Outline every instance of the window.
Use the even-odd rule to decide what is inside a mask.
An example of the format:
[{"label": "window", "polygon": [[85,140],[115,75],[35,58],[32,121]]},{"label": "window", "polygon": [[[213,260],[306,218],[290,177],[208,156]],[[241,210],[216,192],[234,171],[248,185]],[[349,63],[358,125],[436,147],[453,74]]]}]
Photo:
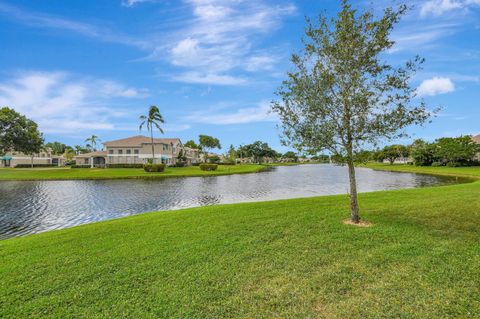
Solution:
[{"label": "window", "polygon": [[137,149],[135,149],[134,152],[134,154],[139,154],[139,150]]},{"label": "window", "polygon": [[109,150],[109,154],[112,155],[114,154],[114,151],[113,150]]},{"label": "window", "polygon": [[123,154],[123,150],[118,150],[118,154],[121,155]]},{"label": "window", "polygon": [[84,159],[84,164],[89,164],[89,159],[87,158]]},{"label": "window", "polygon": [[131,150],[129,148],[127,151],[126,149],[126,154],[129,155],[131,154]]}]

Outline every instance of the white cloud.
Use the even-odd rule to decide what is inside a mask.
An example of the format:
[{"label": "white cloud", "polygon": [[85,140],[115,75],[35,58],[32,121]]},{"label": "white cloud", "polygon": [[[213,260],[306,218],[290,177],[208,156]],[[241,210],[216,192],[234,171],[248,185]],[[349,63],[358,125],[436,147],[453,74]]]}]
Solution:
[{"label": "white cloud", "polygon": [[43,28],[61,29],[83,35],[84,36],[98,39],[103,41],[137,47],[143,49],[150,48],[150,43],[141,39],[135,38],[106,29],[89,24],[71,20],[37,12],[32,11],[28,11],[12,6],[0,2],[0,13],[9,19],[14,19],[26,25],[34,27]]},{"label": "white cloud", "polygon": [[425,2],[424,2],[420,8],[420,15],[423,17],[435,16],[439,16],[449,12],[461,9],[467,10],[471,6],[480,5],[480,0],[430,0]]},{"label": "white cloud", "polygon": [[446,12],[453,10],[462,8],[464,4],[460,1],[454,0],[430,0],[432,1],[427,1],[421,6],[420,13],[422,17],[428,16],[430,15],[437,16],[441,15]]},{"label": "white cloud", "polygon": [[[260,56],[254,52],[254,39],[265,35],[279,27],[283,17],[293,14],[297,9],[292,5],[279,6],[266,4],[264,0],[256,1],[228,0],[184,0],[190,6],[195,19],[185,22],[186,27],[179,29],[171,40],[173,44],[169,47],[159,46],[149,59],[164,59],[166,54],[170,63],[186,70],[186,74],[203,74],[200,81],[198,76],[186,76],[182,74],[173,78],[183,82],[200,83],[228,85],[244,84],[244,80],[233,79],[228,73],[234,70],[240,70],[255,72],[273,68],[276,60],[273,56],[266,54]],[[215,83],[216,78],[219,82]]]},{"label": "white cloud", "polygon": [[417,50],[421,47],[428,47],[435,46],[439,39],[453,35],[458,31],[459,26],[455,23],[441,23],[426,25],[422,24],[418,25],[414,23],[410,23],[407,27],[399,30],[392,35],[395,42],[394,46],[389,52],[394,52],[408,50]]},{"label": "white cloud", "polygon": [[15,76],[11,80],[0,83],[0,105],[11,107],[37,122],[41,131],[71,134],[79,130],[110,130],[115,128],[111,122],[112,118],[124,117],[127,113],[120,109],[115,109],[105,106],[115,98],[122,98],[143,97],[140,93],[146,91],[133,88],[129,88],[116,82],[88,78],[74,79],[72,75],[64,72],[28,72]]},{"label": "white cloud", "polygon": [[[156,60],[165,61],[181,69],[179,73],[196,74],[204,74],[201,81],[196,77],[191,77],[194,83],[218,84],[211,81],[217,78],[221,86],[227,82],[231,85],[244,83],[244,80],[235,79],[231,74],[238,71],[258,72],[273,69],[277,60],[276,55],[269,52],[259,56],[257,48],[258,38],[267,36],[273,31],[279,28],[284,18],[297,12],[293,4],[282,5],[269,3],[265,0],[183,0],[185,7],[189,9],[191,14],[190,19],[180,15],[171,23],[166,21],[167,34],[158,34],[160,26],[156,25],[143,36],[131,36],[103,27],[33,11],[29,11],[0,2],[0,13],[7,18],[16,20],[31,27],[60,29],[103,41],[132,46],[149,53],[142,60]],[[127,7],[132,7],[143,2],[160,2],[156,0],[122,0],[122,4]],[[190,77],[180,74],[177,78],[184,82]]]},{"label": "white cloud", "polygon": [[420,85],[417,90],[417,94],[420,96],[433,96],[441,94],[449,93],[455,91],[455,86],[453,82],[452,82],[450,78],[440,77],[435,77],[430,79],[424,80]]},{"label": "white cloud", "polygon": [[266,55],[261,55],[257,56],[253,56],[247,59],[245,69],[250,72],[256,72],[262,70],[273,70],[275,62],[276,64],[277,59],[274,58],[274,57]]},{"label": "white cloud", "polygon": [[122,0],[121,5],[127,7],[132,7],[138,4],[148,2],[153,2],[156,0]]},{"label": "white cloud", "polygon": [[189,72],[173,76],[172,79],[179,82],[198,84],[224,85],[230,86],[235,85],[242,85],[247,83],[247,79],[240,77],[236,77],[228,75],[216,74],[212,73]]},{"label": "white cloud", "polygon": [[241,108],[231,113],[227,113],[219,114],[216,112],[199,112],[186,117],[186,120],[197,123],[212,124],[219,125],[242,124],[257,122],[273,122],[278,120],[277,116],[273,113],[270,112],[270,104],[267,102],[262,102],[255,107]]}]

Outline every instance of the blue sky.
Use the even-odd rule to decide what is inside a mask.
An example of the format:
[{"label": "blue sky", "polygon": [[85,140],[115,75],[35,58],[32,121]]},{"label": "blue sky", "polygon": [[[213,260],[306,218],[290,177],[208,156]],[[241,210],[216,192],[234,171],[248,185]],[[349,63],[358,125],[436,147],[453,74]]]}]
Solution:
[{"label": "blue sky", "polygon": [[[70,144],[82,144],[86,137],[96,134],[104,141],[138,134],[138,118],[152,104],[158,105],[167,122],[165,136],[178,136],[184,140],[197,138],[198,134],[209,134],[220,138],[225,149],[229,144],[237,145],[262,140],[281,151],[276,117],[268,112],[270,103],[289,66],[289,55],[299,50],[305,16],[313,17],[322,11],[332,16],[338,9],[339,1],[335,0],[180,0],[176,1],[158,0],[48,0],[0,0],[0,105],[10,106],[38,122],[48,141],[58,140]],[[426,58],[425,66],[413,82],[430,106],[443,106],[442,112],[426,127],[408,129],[413,138],[434,139],[443,136],[480,133],[480,0],[434,0],[430,1],[407,1],[414,7],[403,20],[393,35],[398,44],[384,56],[395,65],[417,54]],[[370,1],[352,1],[359,8],[369,5]],[[376,10],[381,10],[389,1],[376,1]]]}]

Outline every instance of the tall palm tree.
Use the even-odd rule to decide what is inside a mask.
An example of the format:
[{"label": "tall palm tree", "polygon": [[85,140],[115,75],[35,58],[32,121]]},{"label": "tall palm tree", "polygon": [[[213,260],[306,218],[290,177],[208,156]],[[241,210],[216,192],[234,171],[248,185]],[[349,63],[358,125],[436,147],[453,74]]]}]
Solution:
[{"label": "tall palm tree", "polygon": [[161,115],[158,107],[154,105],[152,105],[149,109],[148,115],[143,115],[139,118],[141,122],[140,127],[139,125],[140,132],[145,124],[146,126],[148,131],[150,131],[151,138],[152,158],[152,164],[154,161],[154,149],[153,128],[155,127],[163,134],[164,132],[160,125],[164,123],[165,123],[163,116]]},{"label": "tall palm tree", "polygon": [[85,142],[89,143],[89,144],[93,150],[94,151],[96,151],[96,146],[98,141],[99,143],[100,139],[96,135],[92,135],[92,136],[86,139]]}]

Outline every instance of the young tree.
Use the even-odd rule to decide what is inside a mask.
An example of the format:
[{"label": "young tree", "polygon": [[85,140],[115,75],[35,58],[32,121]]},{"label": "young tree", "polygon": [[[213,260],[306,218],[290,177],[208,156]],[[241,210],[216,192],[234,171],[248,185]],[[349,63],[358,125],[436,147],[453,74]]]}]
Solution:
[{"label": "young tree", "polygon": [[227,155],[228,160],[232,162],[235,162],[237,158],[237,152],[233,145],[230,145],[229,149],[226,155]]},{"label": "young tree", "polygon": [[473,141],[472,137],[467,135],[454,138],[441,138],[436,141],[436,150],[435,155],[440,159],[446,164],[454,166],[460,165],[464,165],[473,160],[475,156],[478,151],[478,145]]},{"label": "young tree", "polygon": [[415,106],[413,100],[417,92],[410,84],[411,77],[419,68],[424,59],[417,57],[400,67],[395,67],[382,59],[395,42],[390,39],[391,32],[407,9],[404,4],[397,9],[386,8],[378,20],[371,11],[359,12],[352,7],[347,0],[342,0],[341,11],[332,20],[320,14],[317,24],[308,19],[304,40],[304,46],[301,54],[294,54],[291,59],[294,68],[277,93],[281,100],[273,102],[272,109],[280,115],[284,135],[283,142],[310,154],[324,150],[329,150],[335,158],[345,158],[349,170],[351,218],[355,224],[360,221],[354,160],[354,153],[365,145],[375,145],[381,139],[390,139],[403,135],[402,129],[411,124],[422,124],[431,116],[422,100]]},{"label": "young tree", "polygon": [[85,141],[87,144],[87,148],[91,149],[91,151],[96,151],[97,143],[98,142],[100,141],[99,137],[95,135],[92,135],[92,136],[86,139]]},{"label": "young tree", "polygon": [[17,151],[32,155],[32,168],[33,166],[33,154],[40,152],[44,141],[41,133],[39,132],[37,124],[33,121],[20,114],[13,109],[6,107],[0,108],[0,155],[2,155],[9,151]]},{"label": "young tree", "polygon": [[58,155],[60,155],[64,153],[67,147],[66,145],[60,142],[56,142],[50,142],[45,144],[44,147],[47,148],[51,149],[53,154]]},{"label": "young tree", "polygon": [[74,146],[75,152],[77,155],[81,154],[89,152],[88,151],[88,149],[83,147],[79,145],[76,145]]},{"label": "young tree", "polygon": [[417,166],[429,166],[437,160],[436,155],[436,145],[433,143],[428,143],[420,139],[416,139],[410,147],[410,153],[414,163]]},{"label": "young tree", "polygon": [[291,159],[295,162],[299,161],[298,160],[298,156],[295,152],[291,151],[289,151],[285,153],[281,156],[283,157],[281,158],[288,159],[286,160]]},{"label": "young tree", "polygon": [[255,141],[254,143],[242,146],[242,150],[243,154],[241,155],[245,155],[254,159],[254,162],[258,163],[262,163],[265,157],[269,157],[273,158],[277,157],[277,153],[275,150],[271,149],[267,143],[259,141]]},{"label": "young tree", "polygon": [[143,115],[139,118],[141,122],[141,123],[139,127],[140,132],[145,124],[146,126],[148,131],[150,131],[151,138],[151,142],[152,158],[151,162],[154,163],[155,156],[154,153],[154,147],[153,128],[155,127],[159,130],[162,135],[164,132],[160,125],[164,123],[166,123],[165,122],[157,106],[153,105],[149,107],[149,111],[147,115]]},{"label": "young tree", "polygon": [[215,149],[221,149],[221,145],[219,139],[206,135],[199,135],[199,147],[204,153],[204,162],[208,161],[207,160],[208,154],[208,150]]},{"label": "young tree", "polygon": [[192,140],[187,141],[184,145],[186,147],[194,149],[199,149],[199,146]]},{"label": "young tree", "polygon": [[410,152],[409,151],[408,147],[407,147],[403,145],[391,145],[383,148],[382,153],[383,153],[383,157],[388,160],[391,165],[398,159],[400,158],[404,158],[408,157]]}]

